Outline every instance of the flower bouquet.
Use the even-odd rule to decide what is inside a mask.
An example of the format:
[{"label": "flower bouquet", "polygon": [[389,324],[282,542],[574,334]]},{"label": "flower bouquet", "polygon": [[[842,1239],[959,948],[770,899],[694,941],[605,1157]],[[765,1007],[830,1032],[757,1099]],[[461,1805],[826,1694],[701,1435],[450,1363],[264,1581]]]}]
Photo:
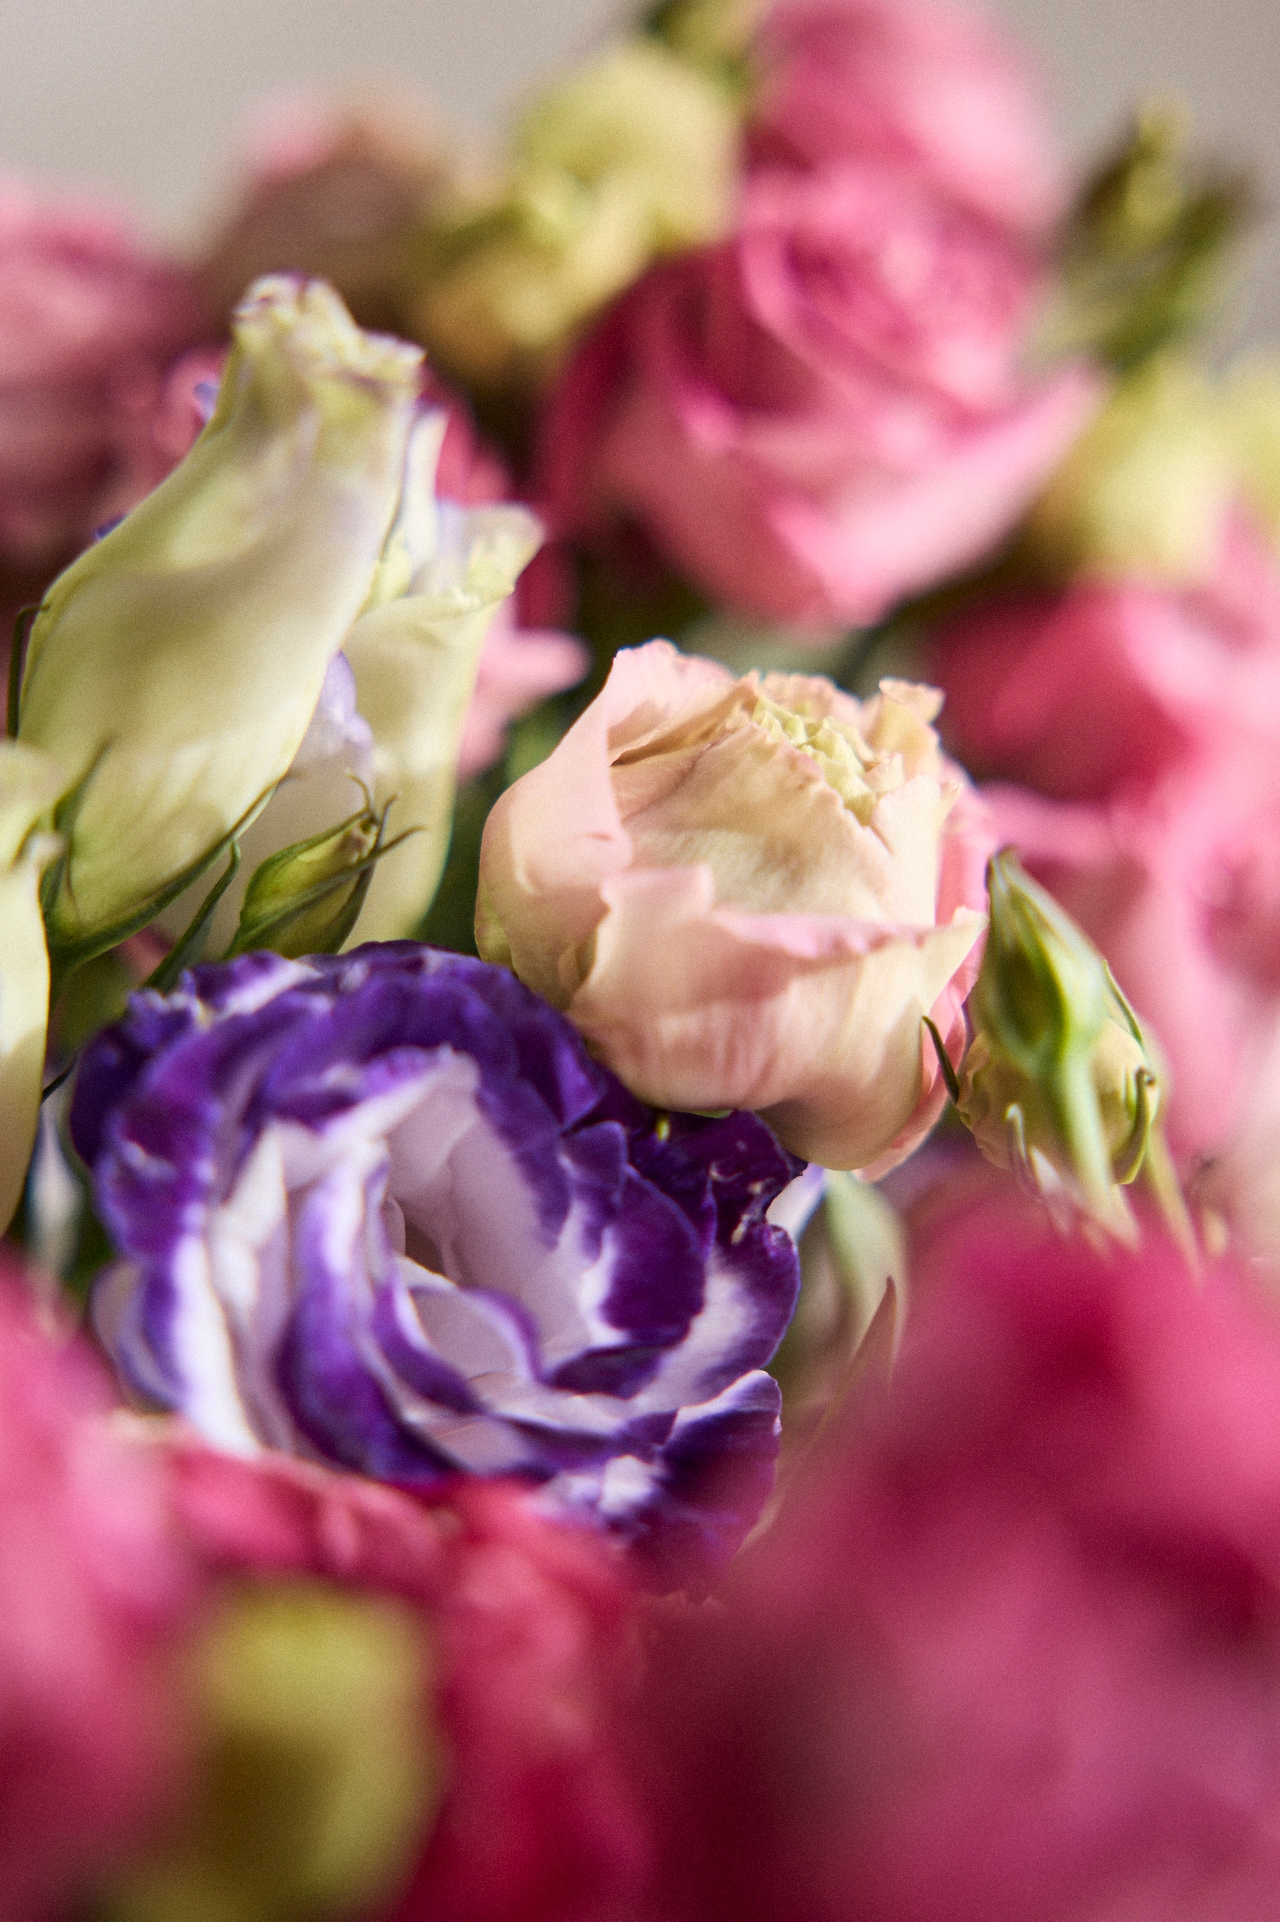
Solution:
[{"label": "flower bouquet", "polygon": [[115,213],[12,180],[0,190],[0,585],[13,628],[0,785],[0,1922],[1266,1922],[1280,1889],[1280,1168],[1271,1085],[1279,1067],[1280,372],[1266,359],[1221,369],[1202,345],[1255,192],[1150,106],[1087,180],[1070,178],[1028,63],[983,16],[918,0],[667,0],[534,98],[483,168],[378,105],[299,101],[253,144],[222,222],[186,261],[159,257]]}]

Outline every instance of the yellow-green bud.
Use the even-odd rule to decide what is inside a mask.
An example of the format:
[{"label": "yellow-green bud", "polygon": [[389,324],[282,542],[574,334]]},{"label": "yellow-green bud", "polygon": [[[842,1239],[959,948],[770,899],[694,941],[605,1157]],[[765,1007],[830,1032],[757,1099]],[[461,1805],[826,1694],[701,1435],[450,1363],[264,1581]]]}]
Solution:
[{"label": "yellow-green bud", "polygon": [[1076,444],[1027,519],[1027,536],[1038,556],[1055,572],[1102,579],[1142,578],[1174,585],[1190,584],[1207,577],[1217,560],[1225,524],[1239,490],[1239,464],[1231,446],[1225,413],[1203,372],[1171,353],[1150,360],[1120,385],[1108,405]]},{"label": "yellow-green bud", "polygon": [[420,353],[401,343],[361,332],[328,287],[280,275],[257,283],[236,313],[233,347],[214,416],[178,470],[53,584],[32,630],[21,692],[19,737],[54,754],[66,771],[66,789],[54,823],[67,837],[67,856],[45,906],[51,946],[72,956],[96,952],[144,922],[200,870],[288,769],[309,725],[329,664],[368,597],[397,504],[419,380]]},{"label": "yellow-green bud", "polygon": [[338,1917],[378,1909],[396,1893],[422,1844],[444,1785],[442,1746],[429,1714],[429,1653],[421,1619],[402,1604],[297,1580],[244,1588],[231,1597],[204,1637],[195,1662],[195,1711],[204,1740],[193,1794],[176,1835],[108,1893],[102,1912],[112,1922],[298,1922],[302,1918]]},{"label": "yellow-green bud", "polygon": [[1280,553],[1280,358],[1259,356],[1232,370],[1225,383],[1222,400],[1225,429],[1239,464],[1243,494],[1276,548]]},{"label": "yellow-green bud", "polygon": [[423,235],[417,327],[433,354],[468,381],[491,387],[543,379],[553,370],[580,324],[639,274],[654,255],[706,242],[723,231],[729,216],[737,169],[738,116],[722,87],[652,39],[636,37],[607,49],[532,104],[516,129],[514,162],[507,177],[485,193],[468,195],[434,214]]},{"label": "yellow-green bud", "polygon": [[49,964],[39,898],[42,868],[59,852],[56,838],[33,831],[36,821],[52,804],[65,778],[51,757],[25,745],[0,741],[0,995],[0,1232],[7,1228],[22,1194],[39,1117],[49,997]]}]

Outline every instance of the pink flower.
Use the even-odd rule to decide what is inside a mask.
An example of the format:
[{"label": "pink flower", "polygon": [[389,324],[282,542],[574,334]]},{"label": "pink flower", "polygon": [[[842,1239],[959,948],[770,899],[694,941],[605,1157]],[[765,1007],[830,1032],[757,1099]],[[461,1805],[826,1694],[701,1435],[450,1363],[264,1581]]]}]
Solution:
[{"label": "pink flower", "polygon": [[667,1858],[650,1913],[666,1922],[937,1922],[1206,1922],[1256,1922],[1273,1910],[1280,1856],[1280,1329],[1229,1267],[1195,1280],[1158,1240],[1140,1257],[1094,1255],[1082,1241],[1060,1238],[1013,1193],[984,1182],[982,1198],[945,1211],[913,1259],[914,1308],[891,1390],[830,1435],[792,1506],[736,1567],[720,1614],[672,1629],[649,1691],[652,1778],[667,1828]]},{"label": "pink flower", "polygon": [[1015,372],[1019,341],[1036,285],[1036,265],[1024,246],[929,190],[911,170],[874,159],[848,159],[807,174],[774,168],[749,178],[737,233],[725,244],[653,270],[612,309],[569,367],[550,403],[541,436],[543,494],[566,529],[599,540],[620,516],[638,520],[670,561],[711,598],[747,614],[813,625],[875,621],[900,599],[979,557],[1002,539],[1094,409],[1098,384],[1079,367],[1029,387]]},{"label": "pink flower", "polygon": [[163,1475],[151,1453],[112,1428],[106,1378],[85,1344],[41,1324],[28,1288],[9,1264],[0,1275],[0,1775],[0,1919],[29,1922],[68,1898],[86,1876],[135,1843],[169,1797],[184,1737],[172,1654],[198,1592],[193,1572],[170,1533]]},{"label": "pink flower", "polygon": [[165,371],[178,352],[201,336],[201,310],[188,276],[146,251],[121,217],[99,205],[52,202],[13,179],[0,182],[0,555],[11,566],[38,568],[56,564],[85,544],[98,524],[121,510],[115,503],[139,429],[157,406]]},{"label": "pink flower", "polygon": [[644,1864],[644,1833],[633,1789],[621,1764],[620,1715],[631,1698],[636,1606],[605,1541],[593,1532],[546,1521],[530,1507],[526,1490],[502,1483],[451,1484],[432,1508],[387,1486],[270,1454],[245,1462],[178,1435],[171,1448],[175,1509],[187,1537],[211,1568],[270,1577],[300,1572],[405,1599],[423,1611],[439,1671],[439,1714],[450,1753],[450,1786],[409,1891],[393,1915],[400,1922],[612,1922]]},{"label": "pink flower", "polygon": [[1080,581],[1059,592],[1031,591],[975,602],[938,630],[928,654],[929,673],[947,690],[947,740],[975,773],[1021,781],[1061,798],[1095,799],[1147,790],[1164,775],[1216,756],[1236,759],[1245,740],[1261,741],[1280,702],[1280,572],[1258,536],[1239,519],[1231,525],[1214,573],[1202,584],[1182,588],[1142,580]]},{"label": "pink flower", "polygon": [[1202,585],[1180,588],[1137,581],[1081,582],[1057,593],[1030,593],[977,603],[941,629],[927,663],[948,691],[948,739],[978,772],[1030,784],[987,789],[1000,839],[1017,846],[1029,870],[1055,894],[1104,953],[1126,995],[1151,1028],[1171,1070],[1170,1143],[1184,1159],[1236,1149],[1272,1050],[1280,1050],[1280,871],[1274,851],[1280,824],[1280,779],[1275,760],[1274,714],[1280,699],[1280,574],[1255,534],[1240,520],[1230,525],[1215,570]]},{"label": "pink flower", "polygon": [[1280,785],[1276,769],[1247,754],[1235,763],[1211,761],[1196,776],[1169,783],[1140,804],[1059,803],[1011,786],[986,789],[1001,840],[1017,847],[1028,869],[1059,899],[1101,949],[1140,1017],[1150,1025],[1170,1069],[1169,1143],[1180,1157],[1212,1156],[1232,1144],[1280,1032]]},{"label": "pink flower", "polygon": [[920,1141],[940,1112],[944,1092],[921,1019],[929,1011],[954,1047],[964,1034],[961,1006],[976,971],[987,822],[960,769],[942,757],[930,722],[938,708],[934,691],[888,681],[874,700],[861,704],[818,677],[733,675],[657,641],[617,657],[605,689],[546,761],[507,790],[489,815],[482,850],[477,936],[486,959],[507,961],[530,986],[567,1011],[597,1053],[647,1102],[680,1109],[757,1108],[789,1149],[832,1166],[892,1165]]},{"label": "pink flower", "polygon": [[759,80],[751,131],[752,150],[761,159],[811,166],[856,155],[899,164],[952,201],[1000,227],[1031,235],[1044,232],[1066,208],[1066,171],[1052,134],[1038,76],[996,25],[979,12],[896,0],[790,0],[767,15],[755,53]]}]

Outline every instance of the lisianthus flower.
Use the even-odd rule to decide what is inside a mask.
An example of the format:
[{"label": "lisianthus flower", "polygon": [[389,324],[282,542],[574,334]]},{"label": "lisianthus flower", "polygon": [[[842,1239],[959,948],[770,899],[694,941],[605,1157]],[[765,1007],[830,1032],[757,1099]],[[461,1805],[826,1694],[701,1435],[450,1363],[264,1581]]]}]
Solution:
[{"label": "lisianthus flower", "polygon": [[1275,1818],[1280,1785],[1280,1330],[1239,1269],[1216,1263],[1197,1278],[1158,1236],[1138,1255],[1099,1256],[1079,1238],[1060,1237],[1013,1185],[989,1173],[975,1190],[938,1189],[911,1241],[913,1305],[889,1395],[869,1398],[828,1431],[774,1527],[737,1563],[716,1619],[673,1622],[650,1679],[646,1714],[666,1854],[650,1915],[664,1922],[935,1922],[1023,1922],[1110,1917],[1253,1922],[1270,1912],[1280,1864]]},{"label": "lisianthus flower", "polygon": [[[21,691],[19,736],[54,753],[66,771],[66,848],[47,916],[52,945],[80,956],[110,944],[168,906],[176,936],[207,889],[206,864],[233,835],[242,840],[244,882],[269,854],[348,819],[358,802],[350,776],[364,780],[377,809],[397,799],[393,834],[419,829],[383,860],[364,906],[370,935],[407,933],[429,905],[446,851],[460,736],[487,624],[541,537],[534,517],[515,505],[459,509],[436,503],[432,481],[446,418],[418,407],[421,354],[406,344],[359,331],[330,288],[284,276],[258,282],[238,311],[235,343],[209,423],[176,471],[53,584],[33,625]],[[238,898],[230,892],[220,911],[233,929]],[[184,879],[197,890],[175,906]],[[341,683],[354,677],[354,709]]]},{"label": "lisianthus flower", "polygon": [[931,721],[940,705],[935,691],[892,681],[864,704],[817,677],[732,673],[659,642],[617,656],[607,686],[547,760],[500,796],[485,828],[476,932],[481,948],[566,1011],[598,1054],[647,1100],[677,1108],[757,1108],[793,1152],[842,1168],[890,1165],[916,1145],[936,1119],[946,1094],[922,1022],[929,1013],[953,1049],[963,1038],[961,1007],[976,970],[989,839],[984,815],[961,770],[941,754]]},{"label": "lisianthus flower", "polygon": [[97,1286],[96,1323],[126,1382],[151,1402],[181,1411],[207,1439],[234,1451],[272,1447],[419,1488],[460,1472],[527,1477],[550,1512],[587,1517],[632,1544],[659,1580],[702,1574],[731,1555],[767,1494],[777,1442],[779,1391],[764,1370],[792,1312],[797,1284],[795,1245],[764,1213],[797,1167],[753,1116],[656,1122],[587,1052],[570,1024],[498,968],[408,944],[386,944],[300,963],[260,954],[192,972],[172,998],[145,994],[87,1050],[78,1075],[72,1127],[121,1258]]},{"label": "lisianthus flower", "polygon": [[0,1266],[0,1751],[0,1918],[12,1922],[58,1913],[89,1876],[138,1840],[166,1804],[180,1775],[185,1743],[184,1709],[173,1659],[204,1586],[172,1526],[160,1460],[112,1427],[112,1395],[102,1366],[83,1340],[52,1329],[36,1310],[33,1289],[8,1260]]}]

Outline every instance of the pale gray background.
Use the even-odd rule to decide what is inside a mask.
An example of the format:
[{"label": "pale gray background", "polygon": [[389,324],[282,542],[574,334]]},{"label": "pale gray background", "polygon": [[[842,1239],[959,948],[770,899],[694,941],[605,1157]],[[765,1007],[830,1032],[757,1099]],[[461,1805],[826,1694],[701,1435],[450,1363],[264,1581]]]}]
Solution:
[{"label": "pale gray background", "polygon": [[[180,238],[217,204],[236,130],[253,108],[278,90],[387,77],[428,94],[444,120],[473,133],[496,127],[512,99],[601,35],[622,10],[609,0],[211,0],[0,0],[0,161],[68,181],[94,181],[127,195],[157,232]],[[999,0],[999,8],[1042,56],[1069,148],[1083,156],[1111,137],[1139,94],[1172,90],[1188,101],[1204,141],[1257,166],[1268,202],[1280,205],[1280,0]],[[1273,221],[1257,241],[1231,333],[1280,343],[1280,236]]]}]

